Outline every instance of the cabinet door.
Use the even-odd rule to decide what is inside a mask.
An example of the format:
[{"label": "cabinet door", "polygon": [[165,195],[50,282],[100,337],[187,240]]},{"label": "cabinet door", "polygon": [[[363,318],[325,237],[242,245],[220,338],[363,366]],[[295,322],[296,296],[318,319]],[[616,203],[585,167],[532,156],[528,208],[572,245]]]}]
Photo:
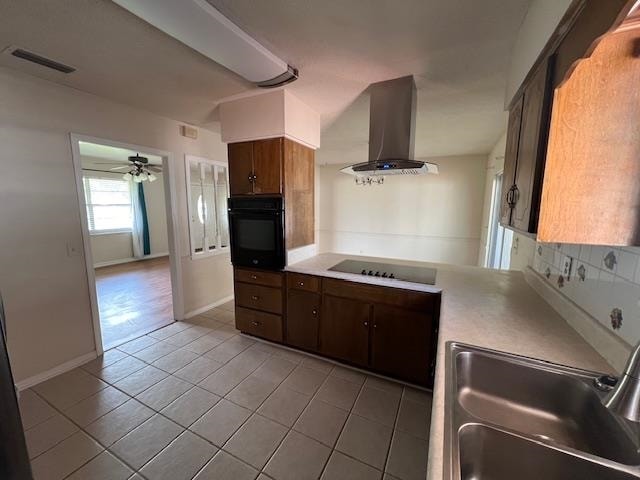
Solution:
[{"label": "cabinet door", "polygon": [[518,150],[522,118],[523,96],[521,96],[513,105],[509,113],[503,176],[501,198],[501,210],[500,223],[504,225],[511,225],[512,209],[510,203],[511,190],[514,184],[516,171],[516,166],[518,159]]},{"label": "cabinet door", "polygon": [[253,142],[242,142],[238,143],[232,143],[228,145],[229,174],[230,188],[230,195],[236,195],[249,194],[253,193]]},{"label": "cabinet door", "polygon": [[511,224],[516,228],[523,231],[535,233],[540,199],[540,189],[546,151],[550,96],[550,67],[553,57],[549,61],[543,62],[535,73],[525,91],[518,151],[518,158],[515,178],[516,192],[515,206],[513,210]]},{"label": "cabinet door", "polygon": [[320,294],[300,290],[290,289],[288,293],[287,304],[286,329],[287,335],[287,343],[297,347],[309,350],[317,350],[318,346],[319,319],[320,313]]},{"label": "cabinet door", "polygon": [[373,320],[371,361],[373,369],[412,382],[422,385],[429,385],[430,381],[431,364],[435,353],[434,346],[435,325],[431,313],[412,311],[400,308],[383,305],[373,305]]},{"label": "cabinet door", "polygon": [[276,138],[272,139],[253,141],[253,161],[254,173],[253,192],[257,194],[278,194],[282,193],[282,161],[283,157],[282,142],[283,138]]},{"label": "cabinet door", "polygon": [[369,322],[371,305],[360,301],[336,297],[325,294],[323,298],[321,322],[320,327],[320,352],[327,356],[347,361],[353,364],[364,366],[368,366]]}]

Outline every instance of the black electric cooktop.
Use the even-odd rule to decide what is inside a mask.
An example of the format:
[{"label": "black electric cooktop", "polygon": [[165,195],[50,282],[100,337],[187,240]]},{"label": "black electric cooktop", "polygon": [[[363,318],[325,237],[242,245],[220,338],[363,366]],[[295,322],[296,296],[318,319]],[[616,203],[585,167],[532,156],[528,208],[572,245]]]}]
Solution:
[{"label": "black electric cooktop", "polygon": [[328,269],[328,270],[346,273],[359,274],[376,277],[396,279],[409,282],[432,285],[435,285],[437,270],[432,268],[408,266],[402,265],[354,260],[345,260]]}]

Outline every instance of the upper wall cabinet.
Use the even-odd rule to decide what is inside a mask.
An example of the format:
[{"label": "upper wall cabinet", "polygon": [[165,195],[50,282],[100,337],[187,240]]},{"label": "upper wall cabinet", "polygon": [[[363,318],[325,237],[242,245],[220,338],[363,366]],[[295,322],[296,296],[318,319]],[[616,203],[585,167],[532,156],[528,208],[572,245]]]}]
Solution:
[{"label": "upper wall cabinet", "polygon": [[615,245],[640,245],[640,13],[636,12],[625,20],[614,30],[599,39],[588,56],[577,63],[564,82],[556,91],[550,129],[547,163],[544,179],[538,237],[540,241],[551,242]]},{"label": "upper wall cabinet", "polygon": [[547,61],[540,64],[524,91],[516,101],[510,112],[502,190],[506,192],[502,218],[503,223],[523,232],[535,232],[538,214],[541,174],[544,164],[544,160],[549,113],[551,84],[552,56]]},{"label": "upper wall cabinet", "polygon": [[256,194],[282,194],[283,138],[269,139],[235,143],[229,144],[228,149],[230,168],[231,195]]},{"label": "upper wall cabinet", "polygon": [[[517,231],[533,235],[542,230],[540,213],[542,192],[547,192],[546,197],[557,199],[556,192],[548,194],[550,185],[542,184],[550,174],[544,171],[552,167],[548,166],[549,131],[565,122],[564,113],[556,105],[557,95],[554,101],[554,89],[563,83],[577,61],[588,52],[595,41],[615,24],[626,7],[626,0],[579,0],[574,2],[545,47],[510,104],[502,192],[501,224]],[[556,187],[564,189],[565,193],[577,184],[574,177],[563,174]],[[575,105],[586,106],[591,100],[574,98]],[[556,238],[552,235],[539,240],[564,242],[569,240]],[[600,86],[592,83],[582,89],[590,89],[594,95]],[[570,131],[577,127],[564,123],[565,128]],[[567,212],[567,204],[556,208]],[[549,218],[546,222],[557,221],[557,217]],[[551,111],[555,120],[551,128]],[[581,243],[595,243],[594,239]]]},{"label": "upper wall cabinet", "polygon": [[315,157],[313,149],[283,137],[270,139],[233,143],[228,144],[229,171],[231,195],[283,195],[285,199],[285,233],[287,250],[314,243],[314,187]]}]

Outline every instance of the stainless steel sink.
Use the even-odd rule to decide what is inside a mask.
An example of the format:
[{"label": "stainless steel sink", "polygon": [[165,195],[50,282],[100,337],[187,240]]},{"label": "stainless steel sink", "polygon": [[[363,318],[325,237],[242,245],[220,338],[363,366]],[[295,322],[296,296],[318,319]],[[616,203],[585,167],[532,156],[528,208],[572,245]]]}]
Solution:
[{"label": "stainless steel sink", "polygon": [[638,425],[616,415],[602,405],[601,399],[606,395],[593,387],[593,380],[602,373],[576,369],[538,360],[453,342],[449,342],[447,346],[445,372],[446,378],[445,409],[445,478],[470,480],[535,479],[557,480],[576,479],[640,479],[640,432]]}]

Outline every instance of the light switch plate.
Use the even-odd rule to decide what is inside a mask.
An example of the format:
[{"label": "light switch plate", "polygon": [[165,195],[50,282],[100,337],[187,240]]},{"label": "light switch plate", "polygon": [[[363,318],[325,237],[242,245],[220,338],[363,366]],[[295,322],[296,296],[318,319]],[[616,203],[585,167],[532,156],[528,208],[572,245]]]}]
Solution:
[{"label": "light switch plate", "polygon": [[67,242],[67,253],[68,257],[78,257],[81,255],[81,251],[80,247],[73,242]]}]

